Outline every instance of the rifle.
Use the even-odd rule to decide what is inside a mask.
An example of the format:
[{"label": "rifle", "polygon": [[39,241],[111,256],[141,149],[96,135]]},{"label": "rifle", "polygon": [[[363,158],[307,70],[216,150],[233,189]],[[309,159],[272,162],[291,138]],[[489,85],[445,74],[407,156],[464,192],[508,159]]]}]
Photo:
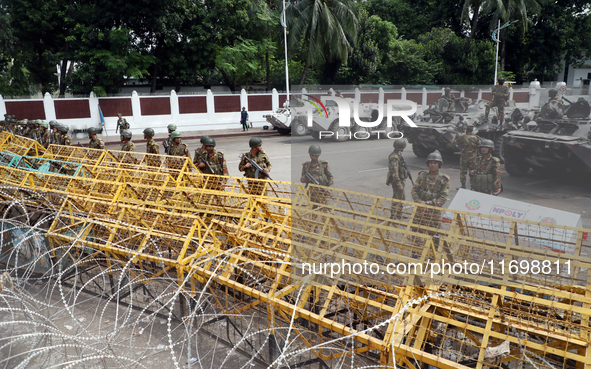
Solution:
[{"label": "rifle", "polygon": [[[404,167],[406,171],[406,175],[410,180],[413,186],[414,186],[414,182],[411,174],[407,167],[404,159],[401,154],[399,156],[401,159],[402,166]],[[393,173],[390,173],[390,174],[387,179],[386,185],[391,185],[392,181],[393,181],[392,177]]]},{"label": "rifle", "polygon": [[406,173],[412,184],[414,187],[414,182],[411,174],[407,167],[407,166],[403,157],[400,155],[401,160],[402,162],[402,166],[405,168],[406,172]]},{"label": "rifle", "polygon": [[211,174],[215,175],[215,173],[213,169],[208,161],[202,158],[201,157],[201,161],[204,163],[205,163],[209,170],[210,170]]},{"label": "rifle", "polygon": [[82,147],[86,148],[86,146],[80,142],[79,141],[77,145],[80,147]]},{"label": "rifle", "polygon": [[316,185],[320,185],[320,184],[308,171],[307,173],[306,171],[305,176],[308,181],[306,184],[306,188],[309,183],[312,183]]},{"label": "rifle", "polygon": [[163,143],[163,145],[165,149],[165,154],[168,155],[169,155],[169,145],[168,140],[164,140]]},{"label": "rifle", "polygon": [[264,174],[263,169],[255,162],[242,153],[240,156],[241,159],[244,158],[248,161],[255,170],[255,178],[258,179],[259,179],[259,173],[263,173],[269,180],[273,180],[272,179],[268,174]]}]

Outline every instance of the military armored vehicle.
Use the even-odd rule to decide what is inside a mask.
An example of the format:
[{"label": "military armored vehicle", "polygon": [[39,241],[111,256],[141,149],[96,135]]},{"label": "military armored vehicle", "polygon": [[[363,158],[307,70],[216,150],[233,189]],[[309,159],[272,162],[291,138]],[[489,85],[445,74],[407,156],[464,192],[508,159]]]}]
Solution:
[{"label": "military armored vehicle", "polygon": [[538,115],[531,121],[525,120],[520,129],[508,132],[503,138],[503,154],[505,158],[505,171],[514,176],[522,176],[528,173],[529,169],[541,172],[553,172],[560,173],[566,170],[591,172],[591,131],[590,106],[588,101],[580,97],[576,102],[572,103],[563,110],[562,103],[552,100],[543,106]]},{"label": "military armored vehicle", "polygon": [[285,103],[283,107],[270,114],[262,116],[282,135],[302,136],[308,133],[307,120],[307,111],[304,107],[304,105],[300,99],[296,98],[289,101],[289,106]]},{"label": "military armored vehicle", "polygon": [[404,126],[404,135],[412,145],[412,149],[415,155],[423,158],[435,150],[449,154],[460,151],[459,147],[452,145],[452,141],[464,134],[466,125],[473,125],[475,134],[482,138],[492,140],[495,144],[495,150],[493,155],[503,160],[502,153],[502,136],[509,130],[516,129],[518,123],[523,119],[523,114],[520,110],[509,107],[505,109],[505,123],[500,125],[495,114],[491,113],[492,118],[484,119],[484,109],[488,101],[484,100],[474,100],[466,98],[449,101],[443,97],[424,111],[423,115],[413,119],[417,127]]}]

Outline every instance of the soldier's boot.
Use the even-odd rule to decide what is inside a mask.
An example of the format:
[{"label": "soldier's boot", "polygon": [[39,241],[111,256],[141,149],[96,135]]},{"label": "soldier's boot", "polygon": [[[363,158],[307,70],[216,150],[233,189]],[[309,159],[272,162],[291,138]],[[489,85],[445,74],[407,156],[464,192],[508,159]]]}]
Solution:
[{"label": "soldier's boot", "polygon": [[456,189],[457,190],[462,189],[466,189],[466,187],[465,183],[462,183],[461,186]]}]

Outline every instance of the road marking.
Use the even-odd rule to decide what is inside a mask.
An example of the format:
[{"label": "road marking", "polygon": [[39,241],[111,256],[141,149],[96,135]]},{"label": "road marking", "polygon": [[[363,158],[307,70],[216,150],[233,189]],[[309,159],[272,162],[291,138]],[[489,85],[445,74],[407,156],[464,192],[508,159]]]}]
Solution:
[{"label": "road marking", "polygon": [[389,169],[388,167],[384,167],[384,168],[371,169],[358,171],[358,173],[367,172],[378,171],[382,170]]},{"label": "road marking", "polygon": [[544,180],[528,183],[524,184],[527,185],[532,185],[542,183],[548,182],[553,180],[551,179],[546,179],[548,180]]}]

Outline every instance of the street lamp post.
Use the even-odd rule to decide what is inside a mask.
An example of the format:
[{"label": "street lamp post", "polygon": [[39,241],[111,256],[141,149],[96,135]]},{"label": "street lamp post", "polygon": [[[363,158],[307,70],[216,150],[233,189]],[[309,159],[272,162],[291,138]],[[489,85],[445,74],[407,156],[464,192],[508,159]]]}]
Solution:
[{"label": "street lamp post", "polygon": [[495,40],[496,46],[495,67],[495,71],[493,84],[494,86],[497,82],[497,78],[498,72],[497,73],[498,65],[498,58],[500,39],[500,30],[508,26],[517,22],[519,21],[517,20],[513,20],[515,21],[508,22],[502,26],[500,26],[500,20],[498,20],[498,25],[496,30],[492,32],[492,38],[494,42]]}]

